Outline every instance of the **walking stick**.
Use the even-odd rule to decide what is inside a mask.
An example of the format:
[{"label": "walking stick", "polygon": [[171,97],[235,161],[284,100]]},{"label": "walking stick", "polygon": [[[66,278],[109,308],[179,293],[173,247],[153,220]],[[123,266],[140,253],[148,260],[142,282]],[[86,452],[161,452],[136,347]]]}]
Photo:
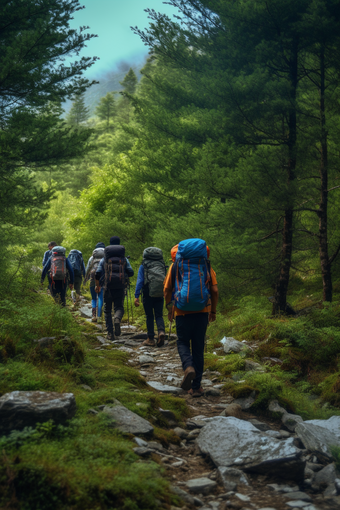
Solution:
[{"label": "walking stick", "polygon": [[133,308],[131,296],[131,288],[129,284],[129,293],[131,308],[132,320],[132,324],[134,321],[133,312]]},{"label": "walking stick", "polygon": [[127,306],[128,318],[128,326],[130,326],[129,319],[129,306],[128,291],[128,287],[126,287],[125,292]]}]

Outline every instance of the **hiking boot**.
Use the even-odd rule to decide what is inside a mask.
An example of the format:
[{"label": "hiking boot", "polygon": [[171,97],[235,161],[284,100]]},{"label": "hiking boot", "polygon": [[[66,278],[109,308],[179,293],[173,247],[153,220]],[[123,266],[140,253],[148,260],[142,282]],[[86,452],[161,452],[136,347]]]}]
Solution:
[{"label": "hiking boot", "polygon": [[91,321],[93,322],[97,322],[96,312],[96,308],[92,308],[92,317]]},{"label": "hiking boot", "polygon": [[108,332],[107,335],[107,340],[109,341],[113,341],[115,338],[113,332]]},{"label": "hiking boot", "polygon": [[158,334],[157,348],[158,347],[162,347],[164,344],[165,335],[164,331],[160,331]]},{"label": "hiking boot", "polygon": [[197,389],[192,389],[192,388],[188,391],[189,395],[190,395],[194,398],[196,398],[200,397],[204,395],[204,391],[202,387],[201,387]]},{"label": "hiking boot", "polygon": [[147,338],[142,344],[142,345],[147,346],[153,346],[153,347],[155,346],[155,342],[154,339],[151,339]]},{"label": "hiking boot", "polygon": [[194,367],[190,366],[185,369],[185,370],[183,379],[181,383],[181,388],[184,390],[190,390],[192,380],[196,377],[196,373]]},{"label": "hiking boot", "polygon": [[115,335],[117,337],[121,335],[120,319],[119,321],[119,319],[115,319],[114,321]]}]

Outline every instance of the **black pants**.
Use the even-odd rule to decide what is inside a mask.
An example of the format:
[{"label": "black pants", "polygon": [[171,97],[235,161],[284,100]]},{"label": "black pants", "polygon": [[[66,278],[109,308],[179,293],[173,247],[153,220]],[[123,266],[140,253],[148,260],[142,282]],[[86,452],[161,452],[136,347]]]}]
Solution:
[{"label": "black pants", "polygon": [[53,282],[51,280],[50,291],[55,301],[60,303],[63,306],[67,305],[66,304],[66,298],[67,282],[61,281],[62,280],[58,280]]},{"label": "black pants", "polygon": [[204,365],[204,355],[205,337],[208,324],[208,313],[194,313],[176,317],[177,345],[179,355],[181,359],[183,371],[189,366],[194,366],[196,373],[196,377],[192,382],[192,388],[196,390],[200,388]]},{"label": "black pants", "polygon": [[82,276],[77,275],[77,277],[75,274],[74,279],[74,288],[78,296],[79,295],[80,297],[80,292],[82,281]]},{"label": "black pants", "polygon": [[120,322],[124,314],[124,305],[125,289],[107,289],[104,293],[104,311],[106,326],[108,332],[113,333],[112,310],[112,304],[114,307],[114,319],[118,319]]},{"label": "black pants", "polygon": [[154,327],[154,321],[155,319],[158,332],[165,331],[165,327],[163,317],[163,313],[164,297],[150,297],[147,291],[143,291],[143,305],[146,316],[146,321],[148,334],[148,338],[152,340],[155,336]]}]

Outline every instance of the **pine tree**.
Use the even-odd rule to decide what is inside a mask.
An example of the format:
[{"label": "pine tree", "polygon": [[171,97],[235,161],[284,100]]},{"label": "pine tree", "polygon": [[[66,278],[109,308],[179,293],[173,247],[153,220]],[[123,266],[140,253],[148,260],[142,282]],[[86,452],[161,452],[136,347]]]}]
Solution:
[{"label": "pine tree", "polygon": [[76,97],[68,114],[66,118],[68,124],[79,127],[80,125],[84,123],[88,120],[89,116],[89,108],[85,106],[85,99],[84,94],[80,94],[76,96]]},{"label": "pine tree", "polygon": [[96,108],[96,114],[99,118],[100,120],[105,121],[106,121],[108,130],[110,126],[110,122],[114,116],[116,111],[114,93],[110,92],[100,99],[99,105]]},{"label": "pine tree", "polygon": [[124,92],[128,94],[133,94],[135,93],[138,82],[138,81],[137,77],[132,68],[130,68],[128,72],[120,83],[123,87]]},{"label": "pine tree", "polygon": [[93,36],[83,32],[88,27],[83,27],[78,31],[70,28],[69,23],[75,12],[81,8],[78,0],[14,0],[10,2],[1,2],[0,9],[0,67],[1,71],[0,86],[1,131],[0,138],[0,198],[1,202],[0,221],[2,226],[30,224],[38,220],[52,194],[52,190],[43,189],[37,182],[34,176],[36,170],[48,170],[58,163],[62,163],[83,152],[90,132],[76,133],[65,125],[60,116],[60,105],[67,97],[84,92],[91,82],[82,76],[83,72],[95,62],[96,58],[82,57],[76,62],[65,65],[65,59],[80,51]]}]

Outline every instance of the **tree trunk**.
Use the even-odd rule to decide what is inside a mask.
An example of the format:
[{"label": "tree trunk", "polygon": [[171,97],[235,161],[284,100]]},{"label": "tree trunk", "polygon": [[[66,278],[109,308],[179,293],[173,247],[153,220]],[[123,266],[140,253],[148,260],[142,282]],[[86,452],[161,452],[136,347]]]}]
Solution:
[{"label": "tree trunk", "polygon": [[319,250],[323,287],[323,300],[332,302],[332,287],[331,264],[329,259],[328,246],[328,227],[327,223],[328,217],[328,169],[327,138],[325,110],[325,72],[324,51],[322,48],[320,55],[320,128],[321,140],[320,182],[321,184],[319,210],[318,209],[319,223]]},{"label": "tree trunk", "polygon": [[[284,219],[282,237],[281,257],[279,275],[276,287],[272,312],[274,315],[280,313],[285,313],[286,309],[288,285],[289,283],[293,246],[293,228],[294,210],[292,204],[284,211]],[[298,80],[298,41],[296,37],[293,42],[292,57],[290,64],[290,79],[291,87],[290,100],[292,109],[289,114],[288,125],[289,132],[288,135],[288,170],[287,168],[288,194],[289,192],[289,184],[295,179],[296,159],[297,126],[296,103],[296,99]]]}]

